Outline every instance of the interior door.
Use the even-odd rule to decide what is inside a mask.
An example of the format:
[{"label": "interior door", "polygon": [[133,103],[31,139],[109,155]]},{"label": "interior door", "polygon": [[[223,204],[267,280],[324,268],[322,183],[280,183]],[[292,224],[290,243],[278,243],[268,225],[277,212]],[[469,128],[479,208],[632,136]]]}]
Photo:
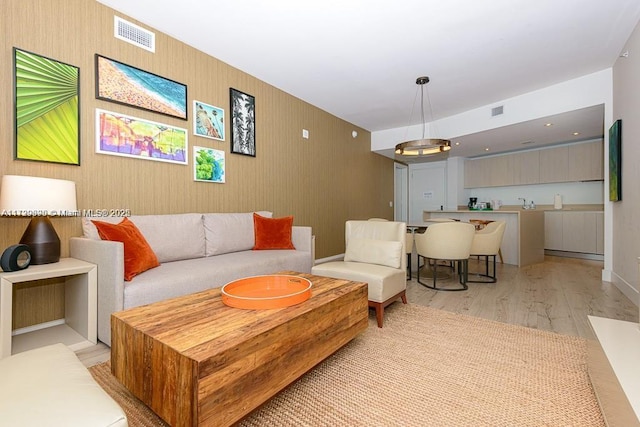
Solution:
[{"label": "interior door", "polygon": [[408,200],[409,196],[408,191],[408,167],[402,164],[396,163],[394,170],[394,220],[397,221],[407,222],[408,218]]},{"label": "interior door", "polygon": [[446,166],[445,162],[436,162],[410,165],[409,170],[409,223],[423,223],[423,210],[439,210],[446,205]]}]

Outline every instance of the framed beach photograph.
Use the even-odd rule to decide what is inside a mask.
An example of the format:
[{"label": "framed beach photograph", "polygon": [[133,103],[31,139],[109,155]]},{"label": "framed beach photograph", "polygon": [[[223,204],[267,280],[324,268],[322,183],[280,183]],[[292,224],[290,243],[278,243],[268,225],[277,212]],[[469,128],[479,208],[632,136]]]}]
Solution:
[{"label": "framed beach photograph", "polygon": [[231,130],[231,153],[251,156],[256,157],[255,126],[255,98],[234,88],[230,88],[230,105],[232,117]]},{"label": "framed beach photograph", "polygon": [[194,180],[198,181],[216,183],[225,183],[225,155],[224,151],[204,147],[194,146],[193,149],[193,154]]},{"label": "framed beach photograph", "polygon": [[183,84],[97,54],[95,58],[96,86],[96,98],[125,105],[132,106],[137,108],[187,120],[187,86]]},{"label": "framed beach photograph", "polygon": [[80,165],[80,149],[79,68],[65,63],[14,47],[14,83],[15,121],[14,158],[18,160],[28,160],[76,165]]},{"label": "framed beach photograph", "polygon": [[194,110],[193,114],[194,118],[194,134],[196,135],[218,140],[224,141],[225,137],[225,127],[224,110],[220,108],[199,101],[193,100]]},{"label": "framed beach photograph", "polygon": [[621,169],[622,165],[622,142],[621,138],[622,126],[621,119],[615,121],[609,130],[609,197],[610,201],[618,201],[622,200],[622,173]]},{"label": "framed beach photograph", "polygon": [[187,129],[180,128],[118,113],[96,109],[96,153],[141,159],[167,162],[188,165],[188,144]]}]

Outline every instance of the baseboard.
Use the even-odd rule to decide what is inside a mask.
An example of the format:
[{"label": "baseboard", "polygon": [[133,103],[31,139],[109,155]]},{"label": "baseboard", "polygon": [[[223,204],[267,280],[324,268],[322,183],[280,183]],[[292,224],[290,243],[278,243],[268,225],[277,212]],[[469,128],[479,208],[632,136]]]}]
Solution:
[{"label": "baseboard", "polygon": [[565,251],[551,250],[545,249],[544,251],[545,255],[553,256],[574,258],[600,261],[604,261],[604,255],[586,253],[572,252]]},{"label": "baseboard", "polygon": [[640,292],[633,286],[621,277],[614,272],[611,272],[611,282],[628,298],[637,306],[640,306]]},{"label": "baseboard", "polygon": [[65,319],[59,319],[47,322],[33,325],[13,330],[12,332],[12,336],[16,336],[40,330],[49,328],[51,327],[65,324]]},{"label": "baseboard", "polygon": [[320,264],[328,262],[335,261],[343,260],[344,258],[344,254],[339,254],[333,256],[315,260],[314,265]]}]

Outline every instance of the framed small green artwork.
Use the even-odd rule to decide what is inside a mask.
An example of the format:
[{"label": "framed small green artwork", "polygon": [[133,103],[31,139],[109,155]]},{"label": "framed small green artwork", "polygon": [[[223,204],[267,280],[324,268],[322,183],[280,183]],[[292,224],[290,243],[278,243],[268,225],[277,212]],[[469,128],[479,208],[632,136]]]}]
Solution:
[{"label": "framed small green artwork", "polygon": [[194,146],[193,152],[194,158],[194,180],[198,181],[216,183],[225,183],[225,155],[224,151],[203,147]]},{"label": "framed small green artwork", "polygon": [[80,147],[79,72],[78,67],[19,49],[14,47],[15,142],[14,159],[80,165]]},{"label": "framed small green artwork", "polygon": [[620,119],[615,121],[609,130],[609,197],[610,201],[622,201],[622,196],[622,143],[621,133],[622,131],[622,122]]}]

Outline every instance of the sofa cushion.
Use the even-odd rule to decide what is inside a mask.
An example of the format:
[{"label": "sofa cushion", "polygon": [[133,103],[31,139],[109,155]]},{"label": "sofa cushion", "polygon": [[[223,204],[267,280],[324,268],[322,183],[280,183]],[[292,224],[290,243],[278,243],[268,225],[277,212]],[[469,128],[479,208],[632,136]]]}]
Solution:
[{"label": "sofa cushion", "polygon": [[283,271],[294,271],[308,273],[311,269],[311,260],[308,252],[285,250],[255,251],[249,250],[208,257],[165,263],[136,277],[130,282],[124,283],[124,309],[151,303],[162,300],[221,286],[231,281],[249,276],[271,274]]},{"label": "sofa cushion", "polygon": [[[253,212],[247,213],[207,213],[203,215],[206,244],[206,256],[216,255],[247,250],[251,250],[255,243],[253,216]],[[264,217],[271,218],[273,213],[265,211],[259,211],[258,214]]]},{"label": "sofa cushion", "polygon": [[160,265],[156,256],[143,235],[133,223],[125,217],[119,224],[112,224],[95,220],[92,221],[96,228],[101,239],[105,240],[122,242],[124,246],[124,280],[129,281],[138,274]]},{"label": "sofa cushion", "polygon": [[382,303],[406,289],[406,271],[375,264],[368,264],[355,262],[333,261],[332,262],[322,263],[312,267],[312,274],[322,276],[337,278],[354,281],[365,282],[368,284],[368,300]]},{"label": "sofa cushion", "polygon": [[281,218],[269,218],[263,217],[255,213],[253,214],[254,224],[255,243],[252,250],[294,249],[295,248],[292,242],[292,234],[293,216],[289,216]]},{"label": "sofa cushion", "polygon": [[347,261],[375,264],[396,268],[400,268],[402,259],[402,242],[360,238],[352,238],[348,243],[344,258],[344,261],[349,262]]},{"label": "sofa cushion", "polygon": [[[134,223],[145,237],[150,246],[155,253],[160,263],[178,260],[196,258],[205,256],[205,236],[202,213],[188,213],[184,214],[146,215],[132,216],[128,218]],[[85,237],[96,240],[100,238],[95,227],[88,218],[83,218],[83,232]],[[104,222],[115,223],[119,222],[122,218],[107,217],[103,218],[93,218]]]}]

